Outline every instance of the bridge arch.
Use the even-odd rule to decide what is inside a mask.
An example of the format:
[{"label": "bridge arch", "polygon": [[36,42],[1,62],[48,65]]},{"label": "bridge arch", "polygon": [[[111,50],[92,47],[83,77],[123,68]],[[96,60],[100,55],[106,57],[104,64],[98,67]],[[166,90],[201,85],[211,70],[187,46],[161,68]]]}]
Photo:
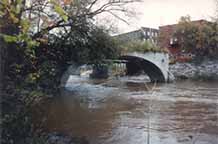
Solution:
[{"label": "bridge arch", "polygon": [[168,56],[167,54],[157,53],[147,53],[143,54],[139,53],[132,53],[124,55],[123,54],[120,58],[121,60],[125,60],[126,61],[127,75],[133,75],[143,70],[149,77],[152,83],[153,82],[167,82],[168,80],[168,75],[169,63]]}]

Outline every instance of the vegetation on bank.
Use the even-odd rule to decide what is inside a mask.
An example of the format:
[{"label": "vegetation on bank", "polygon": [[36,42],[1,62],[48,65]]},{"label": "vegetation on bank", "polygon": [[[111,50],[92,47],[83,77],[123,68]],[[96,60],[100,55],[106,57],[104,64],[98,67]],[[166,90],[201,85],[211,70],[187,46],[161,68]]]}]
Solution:
[{"label": "vegetation on bank", "polygon": [[126,43],[121,43],[120,41],[120,45],[121,53],[122,53],[126,54],[124,53],[135,52],[143,52],[141,53],[150,52],[162,52],[166,53],[169,52],[165,49],[162,49],[156,45],[148,41],[134,40],[136,41],[130,41]]},{"label": "vegetation on bank", "polygon": [[191,17],[189,16],[183,16],[185,17],[181,17],[181,18],[178,25],[175,30],[173,37],[177,39],[178,43],[177,43],[183,52],[187,53],[191,53],[195,55],[196,57],[201,59],[202,57],[217,58],[218,56],[218,20],[215,19],[213,22],[205,21],[201,21],[196,22],[191,21]]},{"label": "vegetation on bank", "polygon": [[0,52],[0,61],[1,65],[0,74],[1,81],[0,85],[2,97],[2,113],[1,126],[3,129],[1,142],[4,144],[35,143],[28,139],[40,137],[43,133],[41,129],[36,129],[36,126],[33,122],[32,117],[31,108],[37,105],[44,99],[53,96],[59,92],[60,80],[63,73],[71,63],[75,63],[82,64],[86,63],[99,64],[104,59],[111,59],[116,57],[119,53],[116,42],[109,36],[107,31],[95,25],[94,19],[98,15],[104,13],[109,13],[122,20],[114,12],[119,8],[120,12],[127,12],[125,5],[140,1],[136,0],[132,1],[126,0],[113,1],[107,0],[103,3],[99,0],[85,0],[81,1],[67,0],[63,1],[55,0],[2,0],[0,3],[0,41],[1,45]]}]

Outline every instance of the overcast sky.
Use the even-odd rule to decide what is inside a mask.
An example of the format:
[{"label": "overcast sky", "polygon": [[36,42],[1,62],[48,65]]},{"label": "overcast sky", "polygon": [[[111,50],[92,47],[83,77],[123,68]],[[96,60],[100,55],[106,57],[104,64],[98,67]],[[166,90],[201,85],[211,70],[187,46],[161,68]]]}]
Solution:
[{"label": "overcast sky", "polygon": [[144,0],[144,2],[139,4],[136,4],[132,7],[140,14],[137,14],[137,18],[133,18],[129,20],[130,25],[125,24],[122,22],[116,21],[115,23],[118,27],[119,33],[127,32],[132,30],[137,29],[143,26],[146,27],[150,27],[157,28],[162,25],[165,25],[177,23],[179,19],[181,16],[190,15],[192,19],[192,20],[205,19],[210,19],[210,17],[215,15],[215,4],[214,0]]}]

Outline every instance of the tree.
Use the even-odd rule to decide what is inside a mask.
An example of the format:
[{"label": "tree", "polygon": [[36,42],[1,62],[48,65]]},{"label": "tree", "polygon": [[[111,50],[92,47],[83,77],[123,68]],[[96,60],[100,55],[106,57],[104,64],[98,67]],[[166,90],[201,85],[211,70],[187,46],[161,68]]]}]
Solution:
[{"label": "tree", "polygon": [[178,39],[181,50],[195,54],[198,57],[206,56],[209,57],[216,57],[218,53],[218,47],[217,43],[218,37],[217,32],[218,34],[217,23],[215,22],[200,21],[194,22],[190,20],[192,19],[188,16],[181,18],[179,23],[174,34],[174,38],[175,37]]},{"label": "tree", "polygon": [[[117,15],[117,12],[121,12],[124,13],[129,11],[125,6],[130,4],[134,2],[139,2],[142,0],[76,0],[2,0],[0,3],[0,15],[1,19],[0,23],[1,33],[1,39],[5,41],[1,55],[4,56],[5,63],[3,65],[5,66],[4,71],[9,71],[10,65],[17,61],[24,61],[24,57],[30,57],[30,59],[34,59],[35,51],[34,47],[42,43],[48,43],[48,34],[62,32],[66,33],[65,38],[70,35],[72,30],[89,23],[93,21],[95,16],[104,13],[108,13],[121,20],[126,21]],[[27,60],[27,62],[31,62],[36,60]],[[34,65],[33,63],[28,65]]]},{"label": "tree", "polygon": [[4,21],[12,21],[12,24],[19,26],[22,20],[28,19],[32,26],[33,37],[38,37],[56,28],[62,28],[71,26],[77,24],[74,22],[82,22],[79,20],[87,19],[92,20],[96,16],[103,13],[108,13],[112,15],[121,20],[126,21],[118,16],[116,12],[120,12],[125,13],[129,11],[125,6],[130,4],[134,2],[139,2],[142,0],[83,0],[12,0],[14,1],[6,0],[1,1],[1,17],[8,18]]},{"label": "tree", "polygon": [[[75,43],[71,45],[70,55],[76,55],[75,61],[80,62],[85,59],[92,62],[97,63],[97,60],[108,58],[107,53],[109,49],[111,52],[108,53],[111,57],[112,48],[104,48],[93,47],[93,45],[100,44],[96,38],[100,39],[102,37],[96,37],[89,34],[99,31],[97,27],[93,28],[93,22],[95,17],[103,13],[108,13],[121,20],[126,21],[117,15],[117,12],[125,13],[129,11],[126,6],[135,2],[139,2],[142,0],[68,0],[2,0],[0,3],[0,15],[1,19],[0,24],[0,39],[2,43],[1,54],[1,78],[9,78],[15,82],[23,81],[26,76],[34,80],[36,80],[39,75],[39,69],[42,62],[41,56],[49,54],[58,55],[64,55],[66,51],[61,49],[74,36],[76,30],[76,37],[73,41]],[[104,38],[109,40],[104,39],[104,43],[108,42],[113,43],[103,31]],[[66,59],[62,57],[62,59],[55,59],[56,63],[52,64],[56,67],[57,62],[60,63]],[[54,49],[60,48],[59,54],[55,53],[52,45],[59,45]],[[56,38],[54,39],[60,43],[55,43],[51,44],[52,42],[51,38]],[[97,50],[97,53],[86,54],[91,51]],[[83,48],[79,51],[76,47]],[[81,39],[86,40],[85,44]],[[92,54],[98,55],[94,57]],[[92,45],[87,47],[87,44]],[[106,47],[108,46],[102,43]],[[8,80],[4,80],[6,83]]]},{"label": "tree", "polygon": [[[59,38],[59,43],[64,44],[68,38],[72,37],[72,34],[75,29],[80,30],[83,35],[80,37],[85,37],[89,34],[89,30],[92,29],[93,22],[95,17],[103,13],[108,13],[121,20],[126,21],[117,15],[118,12],[126,13],[129,10],[125,6],[130,4],[134,2],[140,2],[140,0],[81,0],[83,1],[77,0],[4,0],[0,2],[0,15],[1,19],[0,24],[1,31],[0,32],[0,36],[2,43],[1,54],[1,58],[4,61],[1,61],[2,70],[1,79],[2,77],[6,78],[5,74],[10,76],[16,81],[22,81],[15,79],[19,77],[16,71],[19,71],[20,78],[25,75],[32,72],[37,71],[37,61],[41,58],[37,58],[37,51],[35,50],[41,47],[48,47],[49,42],[49,38],[51,34],[56,35],[60,35],[60,32],[62,37],[56,37],[56,39]],[[48,53],[52,51],[52,49],[47,49]],[[80,51],[75,51],[72,53],[79,52]],[[97,52],[103,52],[102,50]],[[80,27],[84,27],[83,29]]]},{"label": "tree", "polygon": [[178,25],[176,28],[174,35],[178,40],[180,44],[182,50],[184,50],[188,52],[192,52],[193,48],[195,47],[197,42],[196,41],[196,35],[198,31],[198,27],[194,24],[191,21],[191,20],[190,16],[184,16],[186,17],[181,17]]},{"label": "tree", "polygon": [[[79,63],[91,62],[96,63],[103,59],[111,58],[116,52],[114,48],[115,44],[113,40],[103,30],[96,27],[93,23],[95,16],[104,13],[108,13],[125,22],[117,13],[118,12],[124,13],[128,11],[125,6],[141,0],[54,0],[1,0],[0,3],[0,49],[1,55],[0,59],[1,69],[0,71],[1,83],[4,88],[4,101],[3,108],[10,111],[4,111],[3,132],[4,143],[16,141],[31,135],[30,129],[32,129],[31,123],[27,122],[27,119],[31,119],[29,115],[26,115],[27,107],[31,106],[33,101],[41,96],[45,97],[47,95],[56,93],[59,87],[60,78],[68,63],[73,60]],[[13,107],[7,108],[8,105],[13,105]]]}]

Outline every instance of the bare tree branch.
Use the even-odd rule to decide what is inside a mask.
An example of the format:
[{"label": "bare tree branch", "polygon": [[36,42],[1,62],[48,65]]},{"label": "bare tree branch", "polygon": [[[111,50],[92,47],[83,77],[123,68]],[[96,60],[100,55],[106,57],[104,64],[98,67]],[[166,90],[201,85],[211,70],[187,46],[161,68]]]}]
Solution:
[{"label": "bare tree branch", "polygon": [[113,13],[109,11],[105,11],[109,13],[118,19],[124,22],[129,25],[129,23],[124,19]]},{"label": "bare tree branch", "polygon": [[29,11],[30,11],[34,14],[40,13],[43,14],[48,17],[48,19],[52,20],[54,23],[54,25],[43,28],[37,33],[36,33],[34,37],[39,36],[46,31],[49,31],[55,28],[57,28],[71,25],[80,19],[85,19],[87,18],[91,20],[92,19],[98,15],[104,13],[108,13],[119,20],[123,21],[124,23],[129,24],[125,19],[118,15],[121,13],[126,13],[130,12],[126,6],[133,3],[137,2],[141,2],[143,0],[103,0],[105,1],[99,0],[85,0],[81,2],[75,3],[76,4],[73,3],[67,6],[63,6],[68,16],[68,22],[64,22],[60,16],[60,15],[55,14],[51,14],[48,10],[49,9],[53,10],[53,7],[49,5],[49,4],[48,0],[39,0],[38,2],[33,0],[33,4],[29,7],[24,10]]}]

